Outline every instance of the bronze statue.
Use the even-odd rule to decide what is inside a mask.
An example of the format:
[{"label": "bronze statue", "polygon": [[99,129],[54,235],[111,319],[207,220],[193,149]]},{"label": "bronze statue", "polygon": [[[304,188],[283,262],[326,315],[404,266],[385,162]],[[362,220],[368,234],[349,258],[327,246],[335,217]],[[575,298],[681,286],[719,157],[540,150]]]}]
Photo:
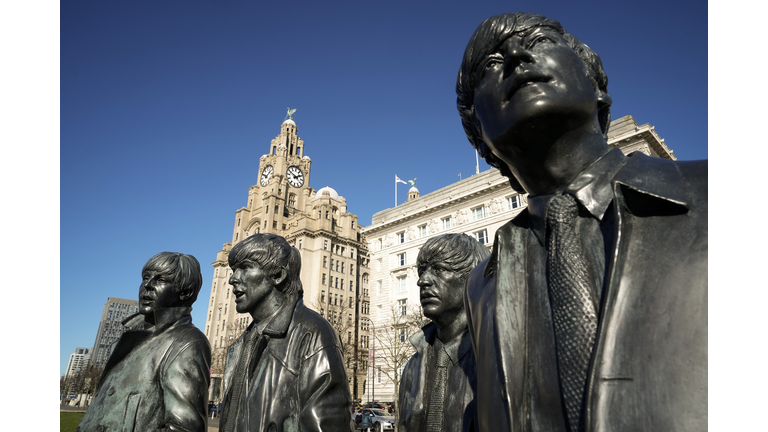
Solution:
[{"label": "bronze statue", "polygon": [[129,328],[119,339],[104,369],[92,403],[77,428],[77,432],[124,431],[188,431],[205,432],[207,428],[207,411],[211,350],[205,335],[193,325],[190,313],[202,285],[202,277],[198,261],[193,256],[170,252],[162,252],[149,259],[142,269],[142,281],[139,292],[139,313],[127,318],[122,324]]},{"label": "bronze statue", "polygon": [[429,239],[420,250],[417,259],[421,303],[424,315],[432,321],[410,339],[417,351],[405,366],[399,390],[399,407],[398,430],[402,432],[411,431],[446,431],[465,432],[477,430],[476,383],[476,368],[464,305],[464,288],[466,279],[472,269],[491,254],[487,248],[470,236],[463,234],[446,234]]},{"label": "bronze statue", "polygon": [[508,177],[514,190],[529,193],[528,208],[497,231],[491,256],[470,274],[465,293],[470,332],[478,366],[479,430],[534,431],[707,430],[707,161],[673,162],[636,153],[626,156],[606,143],[611,101],[600,57],[555,21],[536,14],[512,13],[490,17],[479,26],[468,43],[457,79],[457,104],[467,137],[482,157]]},{"label": "bronze statue", "polygon": [[219,426],[221,432],[286,431],[349,431],[351,427],[351,399],[339,338],[329,323],[320,315],[304,306],[302,285],[299,278],[301,264],[299,252],[288,244],[284,238],[273,234],[255,234],[235,245],[230,252],[228,259],[233,272],[229,282],[233,287],[237,312],[251,314],[253,321],[237,341],[228,349],[224,377],[224,404]]}]

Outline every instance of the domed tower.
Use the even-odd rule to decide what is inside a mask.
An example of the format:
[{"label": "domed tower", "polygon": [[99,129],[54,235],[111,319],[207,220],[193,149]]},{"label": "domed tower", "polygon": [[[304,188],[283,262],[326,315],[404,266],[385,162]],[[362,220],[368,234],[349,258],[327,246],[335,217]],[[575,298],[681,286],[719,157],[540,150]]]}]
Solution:
[{"label": "domed tower", "polygon": [[[249,188],[246,206],[236,210],[231,241],[224,244],[212,264],[214,272],[205,329],[212,351],[213,384],[209,399],[213,400],[221,396],[219,387],[226,349],[251,321],[250,315],[237,313],[229,282],[232,272],[228,265],[228,254],[234,245],[251,235],[261,233],[273,233],[284,237],[301,255],[301,277],[304,303],[328,319],[345,342],[345,346],[357,349],[360,339],[369,337],[368,330],[360,331],[360,315],[368,315],[370,300],[368,296],[369,253],[355,214],[348,213],[346,200],[333,189],[327,186],[316,191],[309,185],[311,160],[305,153],[304,141],[297,135],[298,128],[292,117],[292,109],[280,127],[280,134],[271,140],[268,153],[259,157],[255,184]],[[347,375],[352,378],[350,392],[356,397],[362,394],[362,379],[357,379],[351,365]],[[359,352],[344,354],[356,359]],[[244,154],[243,165],[250,162],[248,156]]]},{"label": "domed tower", "polygon": [[408,194],[408,199],[405,201],[407,202],[417,198],[421,195],[418,189],[414,186],[413,186],[409,189]]}]

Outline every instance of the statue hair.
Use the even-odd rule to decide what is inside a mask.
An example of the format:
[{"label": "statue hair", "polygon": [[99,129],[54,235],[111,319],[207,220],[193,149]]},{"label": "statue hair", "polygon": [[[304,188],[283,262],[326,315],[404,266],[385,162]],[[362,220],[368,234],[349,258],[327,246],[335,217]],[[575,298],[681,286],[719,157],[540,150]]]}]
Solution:
[{"label": "statue hair", "polygon": [[182,294],[190,293],[193,295],[184,302],[185,306],[191,306],[196,300],[202,285],[203,280],[199,263],[197,259],[193,256],[175,252],[161,252],[150,258],[142,268],[142,274],[147,271],[155,271],[161,274],[168,276],[175,288],[175,293]]},{"label": "statue hair", "polygon": [[[582,59],[587,69],[587,75],[598,96],[602,96],[606,101],[611,101],[607,90],[608,78],[604,71],[600,56],[566,30],[558,21],[536,14],[516,12],[497,15],[486,19],[475,31],[467,45],[459,71],[456,84],[457,106],[466,135],[471,144],[488,164],[500,170],[501,174],[508,178],[510,184],[515,191],[522,193],[526,192],[503,161],[497,158],[483,141],[480,124],[475,114],[474,101],[474,91],[477,84],[477,69],[487,56],[499,50],[504,42],[512,36],[529,33],[537,27],[549,27],[562,34],[568,45]],[[607,134],[610,123],[610,102],[598,106],[598,118],[603,134],[607,141]]]},{"label": "statue hair", "polygon": [[297,293],[299,298],[303,298],[303,287],[300,279],[301,257],[297,249],[289,245],[283,237],[273,234],[254,234],[241,241],[232,248],[229,254],[228,261],[229,265],[233,270],[240,267],[246,268],[257,265],[268,275],[273,278],[279,276],[281,269],[285,269],[287,276],[276,289],[286,294],[292,294]]},{"label": "statue hair", "polygon": [[481,244],[474,238],[465,234],[445,234],[428,239],[419,252],[417,259],[417,265],[420,276],[427,264],[434,263],[438,263],[443,267],[460,275],[462,279],[466,280],[466,278],[475,266],[487,258],[490,254],[488,248]]}]

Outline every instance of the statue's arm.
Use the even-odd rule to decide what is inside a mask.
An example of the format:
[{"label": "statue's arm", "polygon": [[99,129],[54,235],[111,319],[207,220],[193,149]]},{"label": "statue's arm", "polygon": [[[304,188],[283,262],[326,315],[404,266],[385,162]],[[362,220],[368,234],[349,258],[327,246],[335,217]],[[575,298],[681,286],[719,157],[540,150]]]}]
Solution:
[{"label": "statue's arm", "polygon": [[337,345],[327,345],[317,351],[302,362],[299,373],[299,395],[300,405],[299,422],[301,431],[340,431],[349,432],[351,428],[351,398],[341,350]]},{"label": "statue's arm", "polygon": [[166,430],[171,431],[200,432],[206,432],[208,392],[210,380],[210,365],[211,357],[210,346],[205,339],[198,339],[183,345],[177,355],[168,359],[161,378],[165,410],[164,421]]}]

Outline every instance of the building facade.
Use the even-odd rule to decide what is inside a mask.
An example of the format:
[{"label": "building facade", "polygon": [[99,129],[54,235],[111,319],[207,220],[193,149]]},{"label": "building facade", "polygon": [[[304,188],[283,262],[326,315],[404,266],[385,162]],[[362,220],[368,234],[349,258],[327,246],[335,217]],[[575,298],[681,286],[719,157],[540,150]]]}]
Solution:
[{"label": "building facade", "polygon": [[125,330],[122,325],[122,321],[129,316],[138,313],[139,307],[137,300],[132,300],[109,297],[104,307],[93,349],[91,351],[91,362],[95,368],[103,368],[112,352],[113,345],[121,337]]},{"label": "building facade", "polygon": [[65,375],[66,377],[70,377],[80,372],[85,370],[89,362],[91,349],[89,348],[76,348],[76,351],[72,354],[70,356]]},{"label": "building facade", "polygon": [[291,118],[280,125],[280,134],[270,142],[269,152],[259,159],[256,184],[248,188],[247,205],[235,211],[231,241],[225,243],[212,264],[214,272],[206,319],[205,332],[213,351],[213,376],[210,399],[215,400],[221,396],[220,380],[226,348],[232,344],[253,319],[246,313],[237,313],[229,279],[232,273],[227,261],[229,252],[236,243],[255,233],[273,233],[283,237],[301,253],[301,279],[304,291],[304,303],[328,319],[340,335],[345,352],[352,396],[357,398],[362,392],[362,382],[357,377],[360,341],[365,341],[368,332],[362,331],[360,323],[365,318],[368,305],[367,288],[369,256],[366,243],[362,237],[357,215],[348,212],[346,200],[333,189],[327,186],[317,191],[310,186],[311,160],[305,153],[305,143],[297,134],[298,128]]},{"label": "building facade", "polygon": [[[422,196],[413,187],[409,192],[409,199],[403,204],[373,214],[371,225],[364,228],[363,232],[369,242],[371,264],[370,283],[370,316],[376,328],[384,334],[387,327],[401,326],[402,336],[394,341],[409,344],[405,330],[409,323],[418,322],[420,317],[409,319],[408,314],[420,314],[420,304],[416,260],[419,250],[428,239],[436,235],[448,233],[464,233],[472,236],[490,249],[497,229],[521,212],[527,206],[527,195],[518,193],[511,189],[506,178],[495,169],[490,169]],[[609,128],[608,143],[611,147],[619,147],[625,155],[637,151],[653,156],[676,160],[672,152],[650,124],[638,125],[631,116],[625,116],[612,122]],[[375,377],[373,392],[377,401],[392,401],[396,398],[394,382],[387,376],[400,376],[390,371],[379,369],[398,362],[379,356],[392,356],[391,350],[386,352],[376,349],[371,360],[369,376]],[[373,343],[385,345],[392,342],[378,338]],[[362,398],[366,400],[372,396],[366,393]]]}]

